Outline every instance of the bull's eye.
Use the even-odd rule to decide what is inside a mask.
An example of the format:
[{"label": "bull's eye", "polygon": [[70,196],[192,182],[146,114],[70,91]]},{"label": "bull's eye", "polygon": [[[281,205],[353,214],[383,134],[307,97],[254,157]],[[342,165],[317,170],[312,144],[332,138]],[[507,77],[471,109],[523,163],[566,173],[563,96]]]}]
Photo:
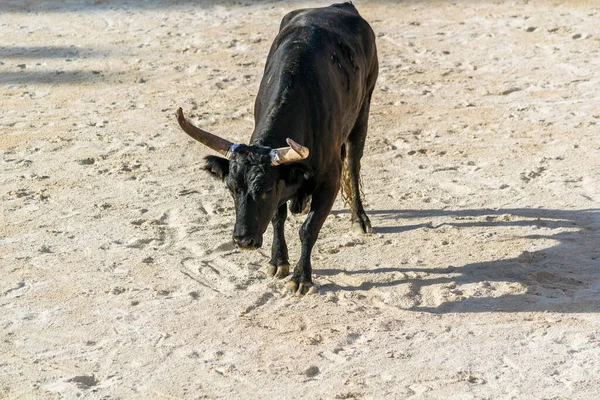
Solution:
[{"label": "bull's eye", "polygon": [[272,189],[269,189],[267,190],[260,195],[261,199],[265,199],[272,193]]}]

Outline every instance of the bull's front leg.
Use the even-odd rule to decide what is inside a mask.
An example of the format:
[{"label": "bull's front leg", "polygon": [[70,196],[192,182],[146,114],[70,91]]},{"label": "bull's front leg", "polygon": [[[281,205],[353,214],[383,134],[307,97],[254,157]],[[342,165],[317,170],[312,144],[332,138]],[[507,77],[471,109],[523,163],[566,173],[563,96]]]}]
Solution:
[{"label": "bull's front leg", "polygon": [[284,226],[287,216],[287,203],[283,203],[278,209],[272,219],[273,232],[274,232],[270,264],[268,268],[267,275],[270,277],[275,277],[279,279],[285,278],[289,273],[288,251],[284,233]]},{"label": "bull's front leg", "polygon": [[339,179],[334,179],[330,186],[325,188],[319,188],[313,193],[311,207],[306,219],[299,231],[301,243],[301,257],[293,272],[293,274],[287,290],[290,294],[304,295],[313,287],[312,278],[311,254],[314,245],[318,237],[319,232],[332,207],[339,190]]}]

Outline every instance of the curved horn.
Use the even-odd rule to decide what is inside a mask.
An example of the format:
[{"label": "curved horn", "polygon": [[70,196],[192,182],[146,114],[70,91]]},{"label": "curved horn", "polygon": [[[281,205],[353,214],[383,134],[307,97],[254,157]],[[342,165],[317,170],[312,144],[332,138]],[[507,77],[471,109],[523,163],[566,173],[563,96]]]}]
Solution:
[{"label": "curved horn", "polygon": [[180,126],[189,136],[225,156],[227,156],[232,143],[220,137],[203,130],[193,125],[187,121],[183,114],[181,106],[176,113],[177,119]]},{"label": "curved horn", "polygon": [[274,166],[292,162],[299,161],[305,159],[309,156],[309,149],[295,142],[291,139],[287,137],[286,141],[289,147],[285,147],[272,150],[271,155],[272,162],[270,163]]}]

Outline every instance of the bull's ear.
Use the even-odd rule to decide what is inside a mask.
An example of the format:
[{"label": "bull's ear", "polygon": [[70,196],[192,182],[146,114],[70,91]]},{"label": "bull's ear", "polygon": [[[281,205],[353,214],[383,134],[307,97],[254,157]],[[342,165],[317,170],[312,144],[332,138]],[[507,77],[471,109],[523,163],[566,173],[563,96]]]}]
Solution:
[{"label": "bull's ear", "polygon": [[307,186],[308,191],[312,192],[314,189],[313,185],[314,179],[313,172],[311,167],[305,164],[301,163],[291,163],[279,167],[282,171],[281,177],[285,181],[286,185],[292,186],[296,185]]},{"label": "bull's ear", "polygon": [[229,160],[221,157],[215,156],[206,156],[205,159],[205,164],[204,169],[222,180],[228,175],[229,167]]}]

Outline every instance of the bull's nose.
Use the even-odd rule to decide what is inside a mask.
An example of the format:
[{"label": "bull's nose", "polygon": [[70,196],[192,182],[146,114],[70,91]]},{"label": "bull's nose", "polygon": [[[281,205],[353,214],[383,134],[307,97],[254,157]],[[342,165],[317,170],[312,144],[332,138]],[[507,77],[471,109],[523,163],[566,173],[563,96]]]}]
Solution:
[{"label": "bull's nose", "polygon": [[254,238],[250,236],[234,236],[233,238],[234,242],[239,248],[248,249],[258,248],[260,247],[260,243]]}]

